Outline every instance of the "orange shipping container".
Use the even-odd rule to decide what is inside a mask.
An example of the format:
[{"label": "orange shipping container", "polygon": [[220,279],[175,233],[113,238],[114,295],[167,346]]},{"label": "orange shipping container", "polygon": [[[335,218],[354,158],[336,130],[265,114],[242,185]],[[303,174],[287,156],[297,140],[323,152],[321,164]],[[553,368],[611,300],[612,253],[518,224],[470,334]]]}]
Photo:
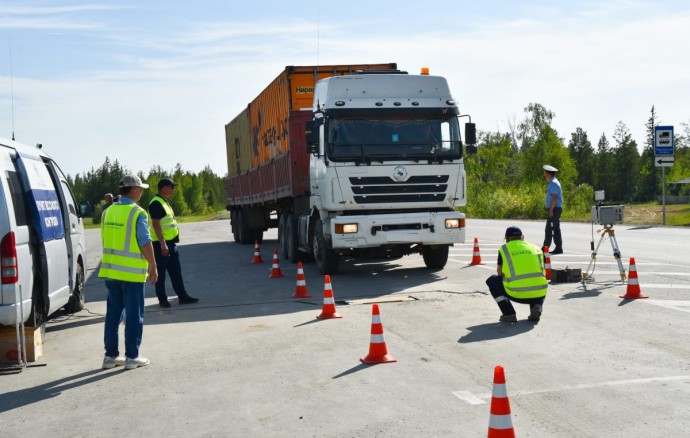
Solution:
[{"label": "orange shipping container", "polygon": [[247,107],[241,113],[225,126],[227,166],[229,176],[235,176],[252,169],[252,156],[250,146],[249,108]]},{"label": "orange shipping container", "polygon": [[[240,144],[240,158],[244,155],[246,150],[250,152],[252,168],[256,168],[288,152],[290,148],[290,140],[289,125],[290,111],[311,110],[315,84],[320,79],[338,75],[351,74],[356,70],[385,69],[394,69],[398,67],[394,62],[385,64],[363,64],[359,65],[288,67],[265,89],[249,105],[250,136],[249,143]],[[240,162],[240,172],[245,171]],[[232,152],[229,145],[228,153]],[[235,124],[235,120],[228,125]]]}]

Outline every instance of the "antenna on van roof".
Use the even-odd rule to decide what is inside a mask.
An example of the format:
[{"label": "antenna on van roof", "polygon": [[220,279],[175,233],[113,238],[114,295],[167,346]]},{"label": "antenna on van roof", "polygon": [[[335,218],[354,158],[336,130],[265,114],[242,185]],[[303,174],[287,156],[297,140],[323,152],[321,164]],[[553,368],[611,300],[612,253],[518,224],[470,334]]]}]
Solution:
[{"label": "antenna on van roof", "polygon": [[12,135],[12,140],[15,141],[14,126],[14,111],[13,88],[13,66],[12,45],[12,41],[10,36],[10,77],[11,99],[11,113]]}]

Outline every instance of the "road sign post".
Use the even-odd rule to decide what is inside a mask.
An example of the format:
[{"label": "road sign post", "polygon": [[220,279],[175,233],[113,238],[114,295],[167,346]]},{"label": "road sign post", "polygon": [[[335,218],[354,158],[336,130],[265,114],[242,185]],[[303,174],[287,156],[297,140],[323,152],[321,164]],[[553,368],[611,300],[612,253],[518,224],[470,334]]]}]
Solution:
[{"label": "road sign post", "polygon": [[654,147],[655,155],[654,159],[656,167],[662,167],[662,225],[666,225],[666,215],[665,192],[666,188],[665,181],[665,168],[674,166],[674,126],[656,126],[654,130]]}]

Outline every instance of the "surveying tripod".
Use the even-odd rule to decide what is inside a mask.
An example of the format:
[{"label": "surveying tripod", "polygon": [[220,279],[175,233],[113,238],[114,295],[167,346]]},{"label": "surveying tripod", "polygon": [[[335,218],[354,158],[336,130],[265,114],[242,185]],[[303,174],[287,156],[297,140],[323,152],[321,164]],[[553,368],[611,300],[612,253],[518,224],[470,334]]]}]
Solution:
[{"label": "surveying tripod", "polygon": [[582,280],[584,281],[591,277],[589,272],[592,265],[596,260],[597,253],[602,242],[605,236],[609,236],[613,251],[613,255],[617,262],[620,274],[621,281],[625,281],[626,275],[621,259],[621,255],[615,236],[613,228],[613,224],[605,224],[604,229],[600,230],[601,236],[596,248],[593,248],[593,251],[591,255],[591,259],[586,271],[583,273]]}]

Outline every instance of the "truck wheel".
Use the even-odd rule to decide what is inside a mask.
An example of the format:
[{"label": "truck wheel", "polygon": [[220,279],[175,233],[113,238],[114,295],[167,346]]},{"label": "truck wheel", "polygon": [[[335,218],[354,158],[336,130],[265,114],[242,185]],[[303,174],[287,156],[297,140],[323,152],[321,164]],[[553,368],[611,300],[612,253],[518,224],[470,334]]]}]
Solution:
[{"label": "truck wheel", "polygon": [[279,251],[281,257],[284,259],[288,259],[286,236],[286,220],[290,214],[287,213],[280,214],[278,229]]},{"label": "truck wheel", "polygon": [[319,272],[324,275],[334,275],[338,273],[339,267],[339,256],[328,244],[324,236],[323,227],[323,222],[319,219],[315,224],[313,240],[313,255]]},{"label": "truck wheel", "polygon": [[248,226],[245,216],[244,210],[240,210],[237,214],[238,218],[238,236],[240,244],[248,244],[253,243],[252,237],[253,237],[252,233]]},{"label": "truck wheel", "polygon": [[85,305],[85,281],[84,271],[82,265],[78,262],[75,282],[75,286],[73,292],[64,308],[68,313],[75,313],[80,311],[84,309]]},{"label": "truck wheel", "polygon": [[259,241],[257,242],[262,243],[263,239],[263,231],[261,230],[253,230],[251,231],[252,237],[252,241],[254,242]]},{"label": "truck wheel", "polygon": [[232,210],[231,213],[231,229],[234,241],[234,242],[239,243],[240,241],[238,233],[238,215],[236,210]]},{"label": "truck wheel", "polygon": [[423,245],[422,250],[422,254],[425,264],[428,269],[443,269],[447,263],[449,251],[449,246],[444,245],[442,246],[437,246],[433,247],[428,245]]},{"label": "truck wheel", "polygon": [[294,215],[290,214],[286,219],[285,233],[286,241],[287,256],[291,263],[297,263],[300,259],[300,252],[298,248],[297,229],[297,220]]}]

